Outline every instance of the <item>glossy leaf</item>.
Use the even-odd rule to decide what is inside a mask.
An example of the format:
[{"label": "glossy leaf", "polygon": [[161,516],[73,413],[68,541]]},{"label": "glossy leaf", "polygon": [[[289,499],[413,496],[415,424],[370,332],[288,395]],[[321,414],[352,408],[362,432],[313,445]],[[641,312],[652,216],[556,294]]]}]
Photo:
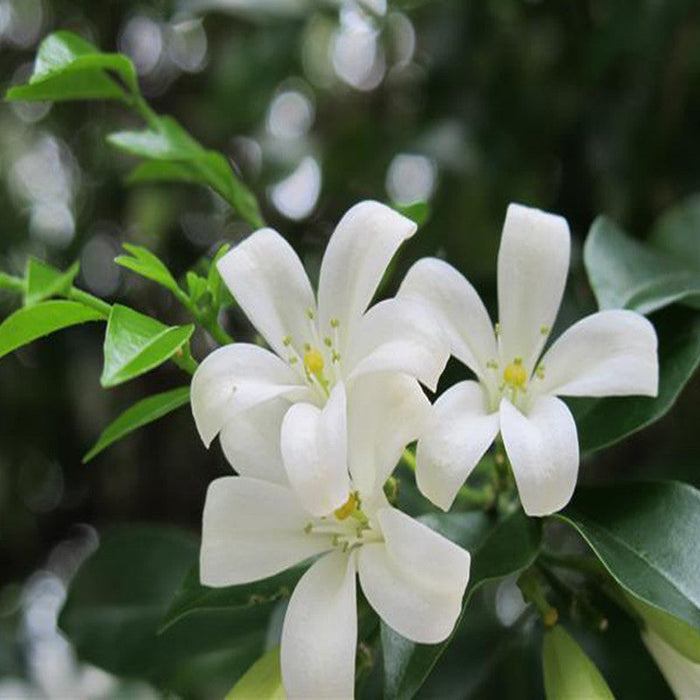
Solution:
[{"label": "glossy leaf", "polygon": [[99,312],[79,302],[62,300],[44,302],[20,309],[5,319],[0,326],[0,358],[16,349],[33,341],[61,329],[91,321],[104,320],[104,316]]},{"label": "glossy leaf", "polygon": [[115,73],[132,92],[138,91],[135,68],[129,58],[121,54],[104,53],[79,36],[67,31],[60,31],[48,36],[39,47],[33,73],[28,85],[12,88],[7,95],[7,99],[38,100],[88,99],[100,99],[121,98],[125,91],[109,76],[108,71]]},{"label": "glossy leaf", "polygon": [[579,488],[569,506],[556,517],[572,525],[584,538],[609,572],[627,593],[654,607],[682,620],[700,631],[700,579],[698,567],[700,560],[700,492],[689,485],[673,482],[623,483],[615,486]]},{"label": "glossy leaf", "polygon": [[248,584],[217,588],[206,587],[200,584],[198,565],[188,573],[175,595],[162,621],[162,630],[166,629],[190,614],[205,610],[213,611],[227,609],[244,609],[288,598],[306,567],[298,566],[271,577]]},{"label": "glossy leaf", "polygon": [[59,623],[81,659],[117,675],[146,680],[184,697],[223,697],[235,682],[263,652],[266,626],[272,606],[260,606],[254,610],[206,611],[192,616],[159,635],[159,623],[180,580],[194,564],[198,555],[198,540],[185,532],[170,528],[150,528],[124,527],[104,535],[96,552],[84,562],[71,583]]},{"label": "glossy leaf", "polygon": [[642,618],[645,625],[649,627],[660,637],[685,657],[696,663],[700,663],[700,631],[675,617],[657,608],[647,604],[634,596],[626,595],[628,601]]},{"label": "glossy leaf", "polygon": [[131,255],[124,255],[116,257],[114,263],[131,270],[144,277],[158,283],[177,294],[181,291],[176,281],[164,263],[154,254],[144,247],[131,244],[124,244],[123,247]]},{"label": "glossy leaf", "polygon": [[584,247],[584,261],[590,282],[601,309],[626,308],[647,314],[676,302],[700,303],[700,270],[637,241],[629,237],[611,220],[606,217],[599,217],[592,225]]},{"label": "glossy leaf", "polygon": [[409,204],[394,204],[393,208],[397,211],[413,221],[419,227],[423,226],[430,217],[431,211],[430,204],[423,201],[419,201]]},{"label": "glossy leaf", "polygon": [[[539,520],[529,518],[519,509],[499,522],[482,511],[464,513],[434,514],[424,516],[421,520],[470,551],[472,558],[470,579],[465,596],[460,621],[474,591],[485,583],[523,570],[533,562],[539,550],[541,538],[541,525]],[[384,693],[386,698],[411,698],[418,691],[442,653],[449,644],[451,637],[443,643],[432,645],[416,644],[402,637],[386,625],[382,624],[381,635],[384,664]]]},{"label": "glossy leaf", "polygon": [[608,446],[649,425],[661,418],[671,409],[684,387],[694,374],[700,362],[700,313],[691,309],[679,308],[669,308],[655,315],[653,320],[659,340],[659,392],[657,397],[616,397],[597,399],[567,399],[576,420],[581,452],[590,452]]},{"label": "glossy leaf", "polygon": [[545,631],[543,642],[543,668],[545,689],[547,700],[572,700],[576,698],[603,699],[613,700],[614,696],[598,669],[581,648],[559,624]]},{"label": "glossy leaf", "polygon": [[64,273],[49,265],[34,258],[29,258],[25,275],[26,283],[24,302],[26,306],[30,306],[55,295],[67,293],[79,271],[79,262],[75,263]]},{"label": "glossy leaf", "polygon": [[225,700],[285,700],[286,696],[282,684],[280,661],[280,649],[277,647],[267,652],[259,659],[251,667],[228,693]]},{"label": "glossy leaf", "polygon": [[138,402],[125,411],[103,431],[95,445],[83,458],[83,463],[87,463],[109,446],[132,432],[156,420],[189,403],[190,391],[189,386],[185,386],[145,398]]},{"label": "glossy leaf", "polygon": [[682,201],[662,214],[654,225],[651,235],[651,239],[658,248],[700,271],[700,194],[695,194]]},{"label": "glossy leaf", "polygon": [[169,327],[152,318],[139,313],[127,307],[115,304],[112,308],[107,327],[104,346],[104,365],[100,383],[105,387],[111,387],[132,379],[155,368],[170,358],[187,342],[194,330],[194,325]]}]

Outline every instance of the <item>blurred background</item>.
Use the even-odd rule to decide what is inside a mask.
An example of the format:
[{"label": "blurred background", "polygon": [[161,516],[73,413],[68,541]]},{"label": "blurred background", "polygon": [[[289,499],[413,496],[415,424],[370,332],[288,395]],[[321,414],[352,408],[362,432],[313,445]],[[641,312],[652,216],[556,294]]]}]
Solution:
[{"label": "blurred background", "polygon": [[[517,201],[560,213],[568,219],[575,238],[572,272],[560,320],[563,325],[595,308],[581,264],[581,246],[594,217],[606,212],[638,239],[646,240],[657,216],[700,190],[700,7],[690,0],[588,1],[523,0],[428,2],[285,0],[102,0],[0,0],[0,86],[3,90],[28,78],[38,43],[50,30],[71,29],[108,51],[122,51],[134,59],[143,92],[158,112],[173,114],[204,146],[224,151],[259,198],[267,221],[290,239],[314,278],[332,226],[350,205],[366,197],[394,203],[429,202],[431,214],[418,236],[402,249],[387,294],[394,290],[408,266],[423,254],[443,256],[468,276],[494,310],[496,254],[507,203]],[[109,392],[100,389],[102,327],[89,323],[23,349],[0,362],[0,678],[28,678],[37,694],[98,697],[114,688],[112,679],[95,669],[72,666],[71,650],[55,631],[55,617],[74,569],[95,547],[101,530],[120,523],[165,523],[183,526],[197,534],[207,483],[228,471],[218,447],[203,449],[186,408],[114,445],[86,467],[80,461],[102,430],[123,409],[144,396],[184,384],[188,378],[171,365]],[[78,285],[108,300],[119,300],[170,323],[185,319],[166,291],[112,264],[123,242],[136,242],[155,250],[179,275],[227,241],[234,243],[250,232],[215,195],[202,188],[174,185],[127,187],[122,180],[133,162],[104,143],[105,133],[140,124],[121,104],[88,103],[0,105],[0,270],[20,275],[30,254],[62,267],[80,259]],[[666,419],[583,464],[582,481],[662,477],[700,483],[698,440],[691,429],[700,409],[700,383],[696,377]],[[252,337],[242,314],[232,309],[225,322],[236,339]],[[0,291],[0,319],[16,307],[17,299]],[[200,359],[213,347],[199,336],[193,349]],[[450,365],[445,384],[464,377],[462,368]],[[128,696],[150,695],[147,686],[133,685]],[[21,689],[0,681],[8,698]]]}]

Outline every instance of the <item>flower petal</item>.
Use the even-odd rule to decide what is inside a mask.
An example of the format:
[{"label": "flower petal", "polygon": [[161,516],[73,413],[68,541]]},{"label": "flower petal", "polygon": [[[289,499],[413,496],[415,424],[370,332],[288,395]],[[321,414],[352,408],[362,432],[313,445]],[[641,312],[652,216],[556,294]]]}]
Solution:
[{"label": "flower petal", "polygon": [[375,494],[380,491],[384,483],[396,466],[406,445],[416,439],[424,429],[430,408],[430,403],[417,382],[408,376],[394,373],[386,373],[362,377],[353,384],[348,403],[349,462],[354,486],[358,489],[365,505],[375,500]]},{"label": "flower petal", "polygon": [[529,375],[545,343],[558,311],[565,286],[570,257],[570,232],[565,218],[512,203],[508,208],[498,258],[498,286],[501,359],[505,363],[513,362],[516,357],[520,357]]},{"label": "flower petal", "polygon": [[407,300],[389,299],[374,305],[358,322],[349,344],[342,366],[349,381],[365,374],[389,371],[402,372],[418,379],[432,390],[436,389],[437,383],[449,357],[449,348],[435,320],[424,306]]},{"label": "flower petal", "polygon": [[218,270],[232,294],[251,322],[274,350],[282,357],[287,357],[288,351],[283,342],[284,336],[290,336],[298,353],[302,351],[303,343],[311,338],[307,309],[315,310],[315,298],[309,281],[300,259],[287,241],[274,230],[267,228],[257,231],[222,257],[218,264]]},{"label": "flower petal", "polygon": [[656,333],[651,323],[640,314],[626,310],[608,310],[593,314],[577,322],[559,337],[543,357],[544,379],[536,385],[539,392],[573,396],[606,396],[641,395],[656,396],[658,391],[658,365]]},{"label": "flower petal", "polygon": [[416,458],[416,479],[419,491],[436,505],[446,511],[450,509],[459,489],[492,443],[499,430],[499,414],[489,410],[488,397],[482,386],[475,381],[464,381],[453,386],[439,397],[432,409],[431,417],[423,435],[418,443]]},{"label": "flower petal", "polygon": [[491,381],[491,374],[486,366],[487,362],[498,359],[498,351],[492,322],[484,305],[474,288],[458,271],[446,262],[431,257],[418,261],[410,268],[400,288],[397,296],[426,304],[447,336],[451,349],[451,353],[473,371],[485,382]]},{"label": "flower petal", "polygon": [[208,488],[203,517],[202,544],[200,554],[200,577],[203,585],[218,587],[252,582],[278,573],[311,556],[329,550],[332,546],[330,537],[304,532],[309,516],[299,505],[292,490],[280,485],[245,477],[223,477],[212,482]]},{"label": "flower petal", "polygon": [[284,688],[289,699],[300,698],[352,698],[354,692],[355,660],[357,641],[356,574],[354,557],[340,552],[333,552],[321,558],[306,572],[297,585],[291,597],[284,620],[281,642],[281,669]]},{"label": "flower petal", "polygon": [[342,382],[335,386],[325,406],[322,410],[310,404],[299,402],[289,409],[282,424],[281,447],[285,467],[290,482],[304,508],[310,513],[319,517],[327,516],[348,500],[350,493],[347,452],[347,426],[345,389]]},{"label": "flower petal", "polygon": [[502,400],[500,408],[501,430],[507,454],[511,463],[524,511],[531,516],[545,516],[562,509],[569,501],[575,488],[579,462],[578,440],[575,422],[568,408],[561,400],[551,396],[544,396],[534,399],[525,416],[506,399]]},{"label": "flower petal", "polygon": [[320,327],[323,334],[328,332],[331,319],[339,319],[340,352],[344,352],[345,340],[352,334],[354,325],[367,308],[391,260],[401,243],[417,231],[416,224],[387,206],[373,201],[364,201],[352,207],[342,218],[330,239],[321,265],[318,294]]},{"label": "flower petal", "polygon": [[220,440],[223,451],[228,461],[239,475],[289,485],[281,454],[280,443],[280,434],[283,419],[291,404],[285,399],[274,399],[236,414],[221,430]]},{"label": "flower petal", "polygon": [[358,552],[358,568],[362,589],[368,601],[386,623],[401,635],[416,642],[429,644],[441,642],[452,632],[461,610],[462,599],[469,579],[470,559],[469,553],[424,525],[393,508],[382,508],[377,514],[385,540],[381,543],[363,545]]},{"label": "flower petal", "polygon": [[310,391],[291,368],[273,353],[256,345],[241,343],[236,343],[218,349],[207,356],[197,369],[193,377],[191,388],[191,404],[193,415],[201,438],[207,447],[221,429],[237,412],[279,397],[286,397],[292,400],[302,400],[311,395]]}]

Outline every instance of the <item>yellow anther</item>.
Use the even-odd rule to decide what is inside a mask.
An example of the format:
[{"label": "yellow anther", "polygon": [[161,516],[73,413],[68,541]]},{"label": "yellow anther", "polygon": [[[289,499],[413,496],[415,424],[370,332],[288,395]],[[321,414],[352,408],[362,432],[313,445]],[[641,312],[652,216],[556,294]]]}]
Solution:
[{"label": "yellow anther", "polygon": [[324,361],[323,356],[320,351],[314,348],[310,348],[304,355],[303,359],[304,367],[310,374],[318,377],[322,376],[324,365]]},{"label": "yellow anther", "polygon": [[329,337],[324,337],[324,343],[328,348],[332,347],[332,339]]},{"label": "yellow anther", "polygon": [[514,362],[509,364],[505,367],[503,376],[506,383],[514,387],[523,389],[527,381],[527,374],[522,365],[522,360],[519,358],[515,358]]},{"label": "yellow anther", "polygon": [[344,520],[353,515],[357,507],[357,498],[355,494],[351,493],[346,502],[334,511],[335,518],[340,521]]},{"label": "yellow anther", "polygon": [[309,306],[306,310],[306,314],[309,320],[313,320],[315,316],[315,313],[313,308]]},{"label": "yellow anther", "polygon": [[331,328],[335,329],[339,327],[339,321],[337,318],[334,318],[330,319],[330,324]]},{"label": "yellow anther", "polygon": [[290,345],[292,341],[291,336],[287,335],[285,335],[282,340],[284,346],[288,346]]}]

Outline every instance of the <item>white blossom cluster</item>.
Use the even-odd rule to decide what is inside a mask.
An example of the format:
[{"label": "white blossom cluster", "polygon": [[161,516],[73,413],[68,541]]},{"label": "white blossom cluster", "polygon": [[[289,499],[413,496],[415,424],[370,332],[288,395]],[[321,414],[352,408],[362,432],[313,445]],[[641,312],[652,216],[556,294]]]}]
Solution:
[{"label": "white blossom cluster", "polygon": [[[389,504],[383,489],[406,445],[417,440],[416,473],[419,490],[441,509],[449,510],[461,485],[500,432],[525,512],[539,517],[562,509],[573,494],[580,462],[575,420],[560,396],[656,395],[658,383],[657,337],[652,326],[642,315],[622,310],[601,311],[575,323],[543,353],[561,302],[569,266],[570,232],[564,218],[514,204],[508,208],[498,261],[498,322],[494,327],[477,293],[462,275],[442,260],[423,259],[410,269],[396,297],[369,306],[398,247],[417,231],[414,222],[378,202],[365,201],[348,210],[334,231],[322,262],[316,295],[297,254],[277,232],[266,228],[254,233],[219,260],[218,269],[236,301],[271,349],[237,342],[209,354],[193,378],[191,400],[198,431],[207,446],[218,434],[226,457],[238,475],[217,479],[209,487],[204,512],[200,572],[204,586],[246,584],[278,573],[316,556],[291,595],[282,632],[281,671],[288,697],[353,697],[357,637],[356,577],[367,600],[386,624],[411,641],[429,644],[446,640],[456,624],[469,577],[470,553]],[[434,391],[451,354],[477,375],[450,388],[431,406],[420,384]]]}]

